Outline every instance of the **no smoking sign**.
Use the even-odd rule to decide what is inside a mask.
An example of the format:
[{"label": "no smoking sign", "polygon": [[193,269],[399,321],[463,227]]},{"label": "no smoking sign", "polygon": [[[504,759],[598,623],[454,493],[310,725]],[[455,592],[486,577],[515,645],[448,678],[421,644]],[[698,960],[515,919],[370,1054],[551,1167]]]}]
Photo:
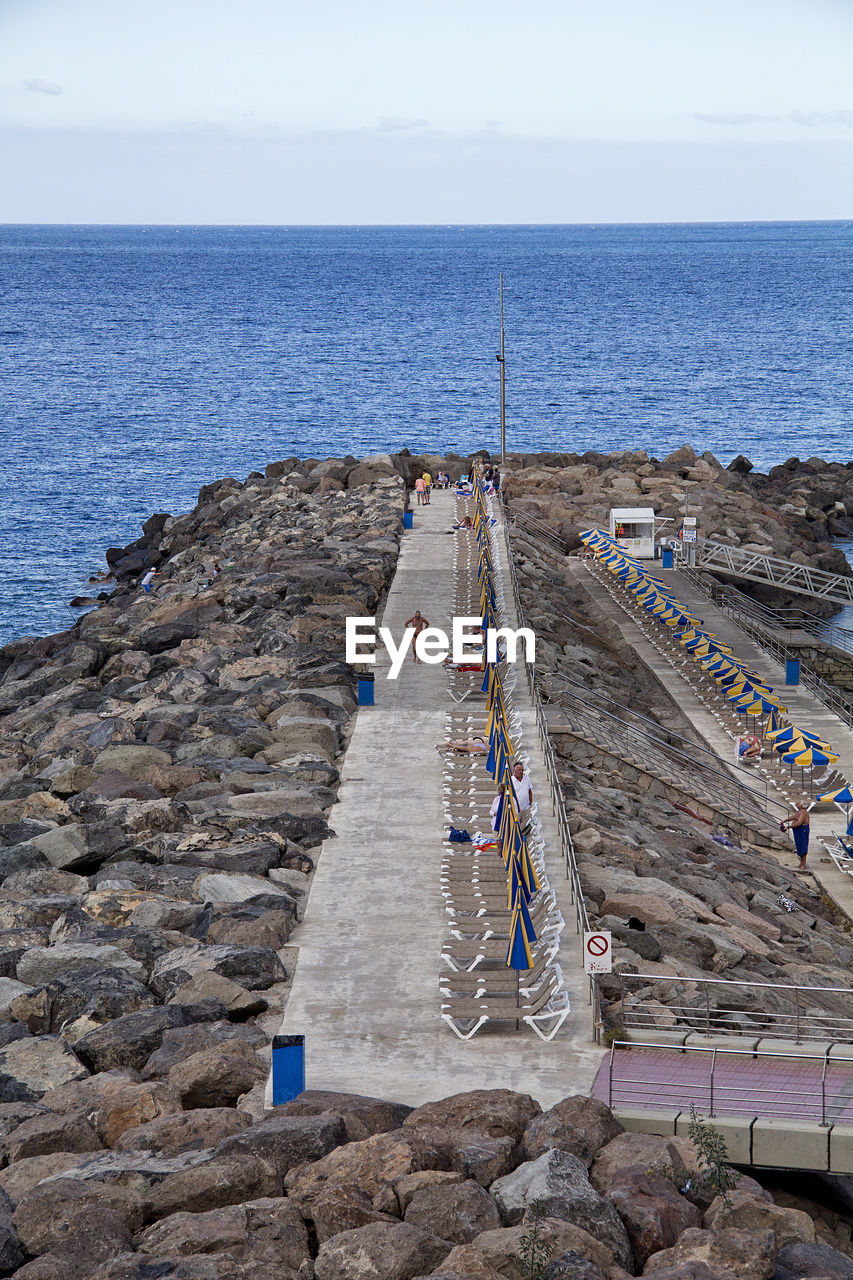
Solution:
[{"label": "no smoking sign", "polygon": [[586,974],[610,973],[612,969],[612,941],[610,931],[598,931],[584,932],[584,954],[585,970]]}]

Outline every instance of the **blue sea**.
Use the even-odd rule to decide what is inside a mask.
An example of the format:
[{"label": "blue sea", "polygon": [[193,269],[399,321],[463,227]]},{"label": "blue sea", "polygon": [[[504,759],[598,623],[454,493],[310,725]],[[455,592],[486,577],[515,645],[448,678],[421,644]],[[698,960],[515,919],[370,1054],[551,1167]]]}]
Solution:
[{"label": "blue sea", "polygon": [[0,641],[66,628],[75,616],[66,603],[104,563],[104,548],[128,543],[151,512],[188,510],[202,484],[226,475],[241,477],[277,458],[399,450],[498,448],[498,279],[504,272],[509,449],[577,451],[642,447],[659,457],[686,441],[727,461],[744,451],[762,470],[792,455],[848,460],[853,389],[851,347],[853,223],[366,228],[0,226],[0,481]]}]

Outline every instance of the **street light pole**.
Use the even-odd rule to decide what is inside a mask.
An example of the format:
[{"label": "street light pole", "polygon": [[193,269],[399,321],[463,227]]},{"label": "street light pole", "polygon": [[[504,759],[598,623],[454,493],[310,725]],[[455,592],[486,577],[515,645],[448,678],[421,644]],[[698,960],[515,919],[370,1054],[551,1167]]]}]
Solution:
[{"label": "street light pole", "polygon": [[506,466],[506,422],[505,399],[505,345],[503,299],[503,274],[500,273],[500,350],[497,357],[500,367],[500,426],[501,448],[501,465]]}]

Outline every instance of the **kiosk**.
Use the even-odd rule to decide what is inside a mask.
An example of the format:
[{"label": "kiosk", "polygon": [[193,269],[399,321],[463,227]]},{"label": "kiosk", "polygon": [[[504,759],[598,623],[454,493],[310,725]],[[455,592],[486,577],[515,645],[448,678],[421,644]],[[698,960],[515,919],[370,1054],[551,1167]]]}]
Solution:
[{"label": "kiosk", "polygon": [[628,554],[638,558],[655,559],[654,537],[655,515],[653,508],[614,508],[610,510],[609,529],[610,534]]}]

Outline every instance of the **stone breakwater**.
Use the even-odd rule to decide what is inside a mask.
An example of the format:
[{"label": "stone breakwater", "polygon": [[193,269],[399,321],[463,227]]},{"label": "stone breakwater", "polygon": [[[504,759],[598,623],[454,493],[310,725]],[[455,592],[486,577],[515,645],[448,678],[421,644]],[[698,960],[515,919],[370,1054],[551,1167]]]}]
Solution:
[{"label": "stone breakwater", "polygon": [[[85,1203],[87,1186],[101,1188],[87,1236],[125,1238],[104,1187],[147,1183],[141,1169],[227,1183],[234,1154],[197,1173],[219,1143],[243,1130],[262,1107],[270,1032],[278,1026],[289,980],[287,942],[308,893],[317,850],[325,836],[356,701],[354,672],[343,663],[345,615],[379,613],[397,561],[406,487],[389,460],[360,464],[272,465],[266,474],[204,487],[193,513],[149,520],[139,544],[111,557],[119,585],[67,632],[0,649],[0,1220],[0,1272],[12,1270],[28,1254],[50,1251],[77,1212],[68,1201],[66,1224],[48,1244],[23,1236],[18,1248],[8,1215],[24,1194],[48,1178],[71,1171]],[[231,1200],[281,1190],[265,1165],[263,1179],[235,1177]],[[24,1268],[25,1276],[89,1275],[79,1259]],[[133,582],[151,564],[163,568],[150,595]],[[183,1205],[210,1206],[196,1192]]]},{"label": "stone breakwater", "polygon": [[[23,1280],[427,1280],[563,1280],[623,1280],[638,1274],[670,1280],[798,1280],[805,1276],[850,1277],[852,1259],[839,1248],[849,1237],[830,1217],[776,1200],[749,1176],[737,1175],[727,1203],[708,1185],[697,1150],[688,1139],[625,1133],[603,1102],[570,1095],[545,1113],[529,1095],[499,1089],[457,1094],[418,1108],[351,1094],[308,1091],[255,1124],[242,1112],[220,1107],[162,1107],[157,1117],[127,1126],[133,1084],[114,1071],[109,1087],[86,1097],[79,1083],[52,1090],[45,1110],[6,1135],[0,1269]],[[46,1152],[47,1115],[66,1128],[66,1163]],[[531,1269],[530,1236],[535,1227],[538,1246]]]},{"label": "stone breakwater", "polygon": [[[650,458],[643,450],[611,453],[516,455],[504,486],[506,499],[516,508],[546,522],[565,539],[569,551],[580,546],[578,535],[583,529],[595,526],[606,528],[611,507],[652,506],[658,515],[677,522],[685,512],[685,491],[690,514],[698,516],[699,534],[751,551],[774,555],[841,575],[851,572],[843,553],[831,543],[833,538],[853,538],[853,464],[829,463],[815,457],[804,461],[793,458],[764,474],[753,471],[751,463],[741,457],[725,468],[709,451],[698,457],[690,446],[684,446],[661,460]],[[772,606],[793,605],[828,615],[835,608],[757,584],[739,584],[743,591]]]},{"label": "stone breakwater", "polygon": [[[742,846],[736,829],[712,828],[675,809],[669,799],[649,794],[647,780],[584,741],[555,733],[561,779],[592,924],[614,932],[614,973],[602,981],[604,1025],[618,1031],[636,999],[657,1003],[656,1026],[665,1031],[677,1024],[669,1005],[696,1006],[696,1027],[704,1025],[705,997],[691,979],[707,978],[839,988],[850,987],[853,952],[850,922],[826,899],[793,873],[795,861],[790,845],[784,845],[782,861],[769,850],[779,835],[769,817],[763,844]],[[612,634],[612,626],[577,579],[521,532],[512,535],[526,620],[537,633],[537,668],[545,699],[557,707],[567,680],[581,683],[594,707],[597,692],[692,741],[697,735],[676,704],[639,658]],[[789,1009],[785,997],[769,991],[733,999],[741,1013],[729,1021],[749,1030],[752,1015]],[[830,991],[812,998],[810,1011],[849,1016],[848,998]],[[507,487],[527,493],[542,482],[538,468],[532,478],[524,471],[514,474]],[[674,975],[682,981],[642,985],[625,979],[634,974]],[[719,988],[711,988],[710,1014],[727,999]],[[538,499],[539,517],[558,521],[544,500]],[[730,836],[732,845],[721,845],[713,836]],[[559,468],[550,473],[555,486],[561,481]],[[684,787],[690,788],[689,766],[685,768]]]}]

